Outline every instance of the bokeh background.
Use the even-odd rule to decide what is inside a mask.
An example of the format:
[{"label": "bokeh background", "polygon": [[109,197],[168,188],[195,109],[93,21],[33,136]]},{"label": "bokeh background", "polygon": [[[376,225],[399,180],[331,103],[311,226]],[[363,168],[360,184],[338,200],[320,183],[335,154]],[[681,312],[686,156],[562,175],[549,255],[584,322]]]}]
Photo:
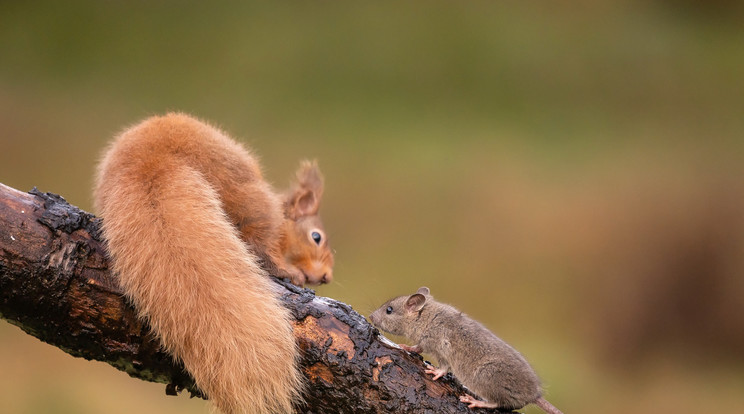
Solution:
[{"label": "bokeh background", "polygon": [[[317,288],[318,294],[343,300],[365,315],[389,298],[428,285],[436,297],[466,311],[525,353],[545,381],[548,398],[567,413],[696,412],[739,413],[744,410],[744,14],[739,1],[652,1],[610,0],[595,2],[344,2],[193,3],[180,1],[0,2],[0,182],[22,190],[38,188],[61,194],[72,203],[90,211],[93,167],[105,143],[126,125],[169,110],[186,111],[216,123],[260,152],[267,175],[279,188],[287,184],[299,159],[317,158],[326,175],[327,189],[322,211],[337,258],[334,284]],[[10,414],[55,413],[207,413],[204,401],[164,396],[164,386],[134,380],[102,363],[78,360],[2,322],[0,326],[0,412]]]}]

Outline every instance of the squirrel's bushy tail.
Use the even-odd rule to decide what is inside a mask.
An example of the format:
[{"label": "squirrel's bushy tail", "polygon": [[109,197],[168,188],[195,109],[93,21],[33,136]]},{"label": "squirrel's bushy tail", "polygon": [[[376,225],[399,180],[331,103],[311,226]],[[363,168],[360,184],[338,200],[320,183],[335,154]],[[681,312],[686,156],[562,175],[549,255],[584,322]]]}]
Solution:
[{"label": "squirrel's bushy tail", "polygon": [[181,361],[204,393],[223,413],[290,413],[303,383],[296,364],[298,353],[288,310],[281,305],[267,277],[223,210],[219,196],[202,174],[177,158],[160,159],[150,164],[111,162],[117,155],[110,152],[101,164],[96,191],[96,203],[103,220],[103,232],[122,288],[133,303],[142,318],[148,322],[168,352]]}]

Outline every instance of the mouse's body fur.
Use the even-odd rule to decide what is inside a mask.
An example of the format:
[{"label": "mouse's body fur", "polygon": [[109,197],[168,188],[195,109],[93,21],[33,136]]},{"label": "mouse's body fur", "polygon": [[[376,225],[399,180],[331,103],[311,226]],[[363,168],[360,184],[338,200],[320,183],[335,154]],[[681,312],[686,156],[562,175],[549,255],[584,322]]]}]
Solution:
[{"label": "mouse's body fur", "polygon": [[439,361],[439,370],[426,371],[432,373],[439,372],[435,379],[450,370],[465,386],[492,404],[483,405],[504,409],[517,409],[534,402],[547,411],[543,404],[542,391],[539,379],[533,369],[522,355],[479,323],[452,306],[434,301],[427,288],[421,288],[416,294],[397,297],[387,302],[370,315],[371,322],[382,330],[408,338],[418,345],[409,348],[433,355]]}]

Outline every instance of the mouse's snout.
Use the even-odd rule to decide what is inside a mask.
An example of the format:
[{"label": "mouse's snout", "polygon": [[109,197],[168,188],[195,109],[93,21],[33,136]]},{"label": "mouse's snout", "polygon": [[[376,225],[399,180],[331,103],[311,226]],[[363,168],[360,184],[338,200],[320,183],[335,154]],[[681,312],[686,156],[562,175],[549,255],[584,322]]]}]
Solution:
[{"label": "mouse's snout", "polygon": [[369,315],[368,319],[373,326],[378,327],[378,323],[377,318],[378,318],[376,310],[375,312],[373,312]]}]

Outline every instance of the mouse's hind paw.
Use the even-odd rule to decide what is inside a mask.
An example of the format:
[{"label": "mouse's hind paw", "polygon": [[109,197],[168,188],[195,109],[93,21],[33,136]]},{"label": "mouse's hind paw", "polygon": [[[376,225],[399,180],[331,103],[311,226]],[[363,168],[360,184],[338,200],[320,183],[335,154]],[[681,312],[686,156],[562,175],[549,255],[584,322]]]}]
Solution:
[{"label": "mouse's hind paw", "polygon": [[468,404],[468,408],[498,408],[498,404],[492,403],[487,403],[489,402],[479,400],[472,396],[467,394],[458,397],[460,401],[466,404]]}]

